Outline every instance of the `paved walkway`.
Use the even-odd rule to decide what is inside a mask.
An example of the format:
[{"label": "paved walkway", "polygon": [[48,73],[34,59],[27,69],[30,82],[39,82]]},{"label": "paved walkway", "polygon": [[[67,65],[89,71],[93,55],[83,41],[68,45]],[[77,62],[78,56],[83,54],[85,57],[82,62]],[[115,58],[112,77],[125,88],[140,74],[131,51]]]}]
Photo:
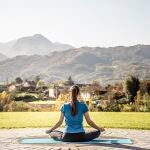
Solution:
[{"label": "paved walkway", "polygon": [[105,137],[116,137],[131,138],[134,142],[134,143],[129,145],[107,144],[92,145],[88,144],[20,144],[19,141],[20,138],[25,137],[27,138],[35,136],[38,137],[48,137],[45,133],[46,128],[32,128],[34,129],[29,128],[26,128],[22,129],[0,129],[0,150],[105,150],[109,149],[122,150],[150,150],[150,130],[140,130],[120,129],[107,129],[107,131],[105,133],[100,136]]}]

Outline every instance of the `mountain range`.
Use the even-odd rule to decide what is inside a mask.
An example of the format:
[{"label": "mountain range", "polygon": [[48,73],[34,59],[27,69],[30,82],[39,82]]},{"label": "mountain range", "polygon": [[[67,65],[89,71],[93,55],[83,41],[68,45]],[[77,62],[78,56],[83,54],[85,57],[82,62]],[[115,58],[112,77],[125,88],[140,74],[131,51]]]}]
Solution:
[{"label": "mountain range", "polygon": [[[18,52],[19,51],[19,49],[24,49],[25,51],[23,51],[21,50],[21,52],[29,52],[28,54],[25,55],[18,55],[10,58],[5,58],[5,60],[0,61],[0,81],[4,83],[6,81],[7,78],[9,81],[14,80],[17,76],[19,76],[25,79],[34,79],[36,75],[40,75],[40,77],[44,80],[48,82],[52,82],[56,80],[63,80],[68,78],[68,76],[72,76],[73,79],[76,83],[88,83],[94,80],[96,80],[99,81],[101,84],[110,84],[110,83],[118,82],[118,81],[122,80],[126,74],[134,74],[134,75],[138,75],[141,78],[149,79],[150,76],[150,45],[134,45],[134,46],[125,47],[126,46],[108,47],[108,48],[104,48],[104,47],[80,47],[80,48],[73,48],[72,46],[69,45],[69,46],[67,45],[67,50],[57,49],[57,52],[56,49],[48,49],[46,48],[47,46],[44,46],[44,45],[50,45],[48,44],[49,42],[44,41],[44,42],[39,42],[39,43],[43,43],[43,45],[41,44],[37,44],[39,48],[38,49],[37,51],[32,49],[34,51],[30,52],[31,49],[29,50],[28,47],[26,47],[25,50],[24,47],[19,46],[19,44],[18,44],[18,46],[14,46],[14,44],[11,43],[9,43],[9,46],[12,47],[11,44],[13,45],[13,47],[15,49],[15,53],[11,54],[12,57],[14,55],[17,54],[17,51],[19,54],[22,54]],[[25,38],[19,40],[19,43],[21,43],[21,45],[35,45],[34,49],[36,46],[37,41],[34,43],[34,40],[30,40],[29,39],[27,41],[25,40]],[[43,54],[41,50],[39,50],[41,48],[42,49],[42,45],[44,48]],[[31,36],[35,38],[36,37],[40,36],[41,37],[41,35],[34,35],[34,36]],[[24,42],[21,42],[25,40],[26,41],[25,44],[23,44]],[[29,40],[30,41],[28,44],[26,43]],[[57,48],[61,45],[62,46],[62,44],[58,44],[59,45]],[[57,45],[56,43],[53,45]],[[30,43],[32,41],[33,43]],[[45,55],[43,55],[45,53]]]},{"label": "mountain range", "polygon": [[44,55],[48,54],[53,51],[59,51],[66,50],[72,48],[73,48],[73,46],[66,44],[62,44],[58,42],[52,42],[48,39],[42,35],[40,34],[36,34],[32,36],[23,37],[16,40],[10,41],[6,43],[0,43],[0,52],[8,57],[13,57],[19,55],[32,55],[36,54],[40,55]]},{"label": "mountain range", "polygon": [[5,55],[1,53],[0,54],[0,61],[6,60],[8,57]]}]

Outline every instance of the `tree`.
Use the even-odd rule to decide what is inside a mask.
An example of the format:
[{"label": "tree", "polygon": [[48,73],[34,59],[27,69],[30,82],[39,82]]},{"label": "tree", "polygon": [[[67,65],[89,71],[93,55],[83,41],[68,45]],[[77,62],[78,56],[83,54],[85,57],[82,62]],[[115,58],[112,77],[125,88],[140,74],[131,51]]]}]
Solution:
[{"label": "tree", "polygon": [[94,98],[92,95],[89,99],[89,107],[90,111],[94,111],[94,106],[93,102]]},{"label": "tree", "polygon": [[132,76],[134,75],[129,75],[129,77],[128,75],[124,81],[123,86],[124,84],[124,89],[128,97],[129,101],[130,104],[130,102],[133,103],[136,101],[134,99],[137,94],[137,92],[140,88],[140,82],[138,78],[139,77]]},{"label": "tree", "polygon": [[98,81],[94,80],[92,82],[92,91],[94,92],[95,91],[99,91],[101,88],[101,86]]},{"label": "tree", "polygon": [[23,83],[23,79],[22,81],[21,77],[17,77],[15,80],[16,85],[17,84],[19,84]]},{"label": "tree", "polygon": [[142,80],[140,84],[140,88],[141,94],[142,96],[146,94],[149,94],[150,96],[150,80]]},{"label": "tree", "polygon": [[37,85],[38,81],[40,81],[40,76],[36,76],[35,78],[35,82]]},{"label": "tree", "polygon": [[12,98],[10,94],[5,91],[4,90],[1,94],[0,92],[0,112],[5,110],[12,101]]},{"label": "tree", "polygon": [[39,80],[37,83],[36,87],[39,88],[43,88],[41,87],[45,86],[45,84],[43,80]]},{"label": "tree", "polygon": [[74,83],[74,81],[73,81],[71,76],[69,76],[68,79],[70,85],[73,85]]}]

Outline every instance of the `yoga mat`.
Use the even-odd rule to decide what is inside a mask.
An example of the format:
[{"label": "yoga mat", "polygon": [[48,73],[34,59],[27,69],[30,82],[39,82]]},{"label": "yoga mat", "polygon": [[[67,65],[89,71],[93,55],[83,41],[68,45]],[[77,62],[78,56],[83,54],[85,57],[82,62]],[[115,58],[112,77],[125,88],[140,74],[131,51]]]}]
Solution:
[{"label": "yoga mat", "polygon": [[55,140],[51,138],[30,138],[26,139],[22,139],[20,143],[23,144],[55,144],[70,143],[75,143],[90,144],[132,144],[132,143],[131,139],[125,139],[127,138],[121,139],[123,138],[108,138],[110,139],[104,138],[98,138],[91,141],[83,142],[64,142]]}]

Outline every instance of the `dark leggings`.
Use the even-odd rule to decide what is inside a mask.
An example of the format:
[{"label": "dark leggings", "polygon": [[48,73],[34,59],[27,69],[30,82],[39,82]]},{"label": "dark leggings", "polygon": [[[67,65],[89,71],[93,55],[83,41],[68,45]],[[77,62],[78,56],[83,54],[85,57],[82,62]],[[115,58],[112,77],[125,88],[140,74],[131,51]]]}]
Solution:
[{"label": "dark leggings", "polygon": [[74,133],[64,133],[60,131],[55,131],[50,134],[51,138],[52,138],[56,140],[60,140],[66,142],[79,142],[90,141],[98,137],[99,137],[100,133],[101,132],[97,130],[95,131],[86,132]]}]

